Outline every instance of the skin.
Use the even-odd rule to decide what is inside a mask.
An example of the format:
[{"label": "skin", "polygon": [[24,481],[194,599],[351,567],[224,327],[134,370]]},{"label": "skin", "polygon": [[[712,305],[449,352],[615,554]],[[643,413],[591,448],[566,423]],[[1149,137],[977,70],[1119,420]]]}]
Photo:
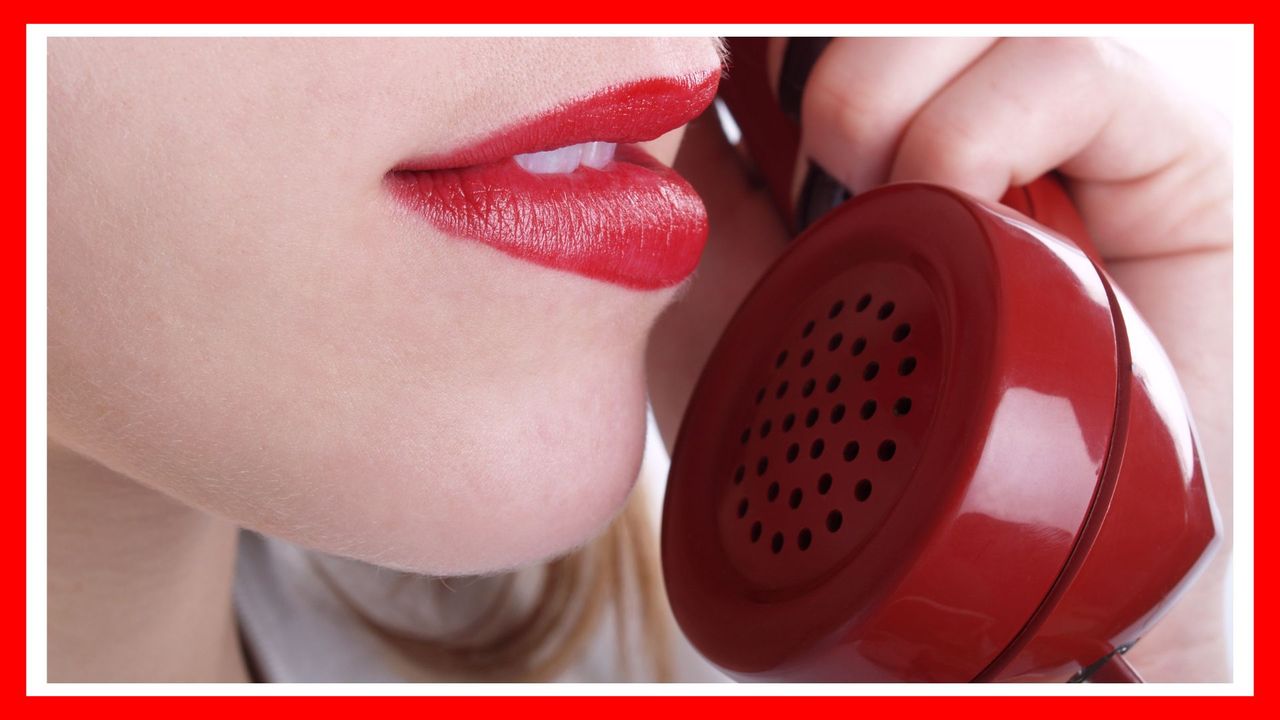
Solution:
[{"label": "skin", "polygon": [[[524,117],[613,84],[662,75],[703,73],[721,64],[716,43],[705,39],[194,40],[73,39],[51,40],[49,55],[49,207],[50,679],[59,680],[242,678],[238,662],[211,662],[207,649],[232,643],[228,572],[236,526],[245,526],[314,548],[396,568],[444,576],[499,571],[558,555],[596,535],[620,509],[637,476],[645,429],[644,344],[652,324],[676,290],[642,293],[523,263],[477,243],[453,240],[403,212],[383,186],[383,174],[408,157],[450,150]],[[174,628],[195,623],[212,632],[195,651]],[[648,148],[670,163],[674,142]]]},{"label": "skin", "polygon": [[[688,389],[729,311],[784,243],[781,226],[711,127],[695,127],[679,164],[707,200],[714,235],[696,281],[653,329],[677,291],[639,293],[522,263],[478,244],[453,240],[398,211],[381,185],[384,172],[407,157],[456,147],[529,114],[612,83],[713,68],[720,60],[711,40],[106,40],[51,40],[49,55],[49,680],[243,680],[229,597],[236,528],[245,526],[325,551],[405,570],[442,575],[499,571],[552,557],[588,540],[615,515],[634,482],[643,440],[647,338],[653,403],[666,433],[673,433]],[[1149,80],[1065,43],[1036,50],[1093,71],[1111,91],[1079,93],[1073,106],[1035,90],[1054,64],[1004,57],[974,82],[917,88],[912,103],[893,95],[891,81],[986,67],[933,59],[899,72],[900,63],[864,55],[873,45],[842,41],[848,53],[824,57],[814,81],[827,78],[833,111],[805,109],[806,140],[815,156],[853,182],[932,178],[982,194],[1061,163],[1078,182],[1072,188],[1116,274],[1170,349],[1195,409],[1223,514],[1229,522],[1229,387],[1229,169],[1216,135],[1183,127]],[[1016,114],[1043,104],[1050,122],[1020,138],[1016,167],[984,166],[982,129],[1002,103],[982,98],[993,82],[1018,84]],[[864,153],[857,118],[872,115],[890,140]],[[1078,115],[1105,119],[1072,135],[1074,144],[1052,136]],[[1159,207],[1168,226],[1146,238],[1132,229]],[[1115,121],[1122,98],[1140,99],[1131,123]],[[674,159],[676,136],[649,148],[664,163]],[[1190,281],[1206,284],[1198,304],[1178,291]],[[869,170],[860,165],[877,148],[889,159]],[[1084,151],[1099,137],[1112,138],[1092,155]]]},{"label": "skin", "polygon": [[[946,184],[994,201],[1011,185],[1024,184],[1051,170],[1060,170],[1111,275],[1149,322],[1173,361],[1198,427],[1205,464],[1223,521],[1224,541],[1212,563],[1169,614],[1127,657],[1152,681],[1230,681],[1231,673],[1226,605],[1232,527],[1231,328],[1232,191],[1229,126],[1177,92],[1136,55],[1111,42],[1086,39],[877,39],[835,39],[817,62],[808,81],[801,112],[802,155],[813,158],[856,193],[887,182],[914,180]],[[695,282],[657,324],[650,351],[654,409],[669,444],[693,384],[721,329],[757,278],[784,249],[788,235],[764,193],[714,126],[714,118],[705,116],[691,128],[677,165],[706,201],[713,234]],[[769,57],[775,88],[784,45],[775,39]]]}]

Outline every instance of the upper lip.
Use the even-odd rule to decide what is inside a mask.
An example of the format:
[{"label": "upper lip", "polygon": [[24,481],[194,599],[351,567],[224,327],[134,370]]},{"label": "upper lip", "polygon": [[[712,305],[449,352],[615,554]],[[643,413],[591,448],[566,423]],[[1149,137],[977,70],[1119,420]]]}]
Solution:
[{"label": "upper lip", "polygon": [[718,85],[721,71],[717,68],[675,76],[666,76],[606,88],[582,98],[563,103],[549,111],[510,123],[496,132],[447,151],[415,157],[395,165],[392,171],[429,171],[485,164],[520,154],[544,151],[590,141],[633,143],[654,139],[692,120],[711,102]]}]

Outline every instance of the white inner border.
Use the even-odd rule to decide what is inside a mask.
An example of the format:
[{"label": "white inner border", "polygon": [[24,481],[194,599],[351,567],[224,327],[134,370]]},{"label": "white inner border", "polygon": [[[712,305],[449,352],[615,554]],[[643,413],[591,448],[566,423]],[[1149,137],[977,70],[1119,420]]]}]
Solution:
[{"label": "white inner border", "polygon": [[[33,695],[584,695],[986,695],[1252,695],[1254,690],[1253,593],[1254,365],[1253,361],[1254,173],[1253,26],[1003,25],[765,25],[682,26],[504,25],[253,25],[28,25],[27,30],[27,610],[27,693]],[[51,36],[564,36],[746,36],[763,35],[810,35],[937,36],[992,35],[1143,36],[1153,38],[1202,34],[1232,41],[1231,114],[1234,130],[1234,282],[1233,325],[1234,519],[1233,626],[1234,682],[1230,684],[1072,685],[979,685],[651,684],[189,684],[48,684],[47,675],[47,39]]]}]

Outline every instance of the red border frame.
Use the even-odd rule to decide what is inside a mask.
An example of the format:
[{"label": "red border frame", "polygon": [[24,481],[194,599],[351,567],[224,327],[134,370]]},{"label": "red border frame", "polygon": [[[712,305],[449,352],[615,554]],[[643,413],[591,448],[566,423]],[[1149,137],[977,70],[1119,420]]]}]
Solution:
[{"label": "red border frame", "polygon": [[[907,10],[900,5],[865,6],[828,0],[807,3],[801,11],[779,5],[690,3],[677,0],[650,1],[641,13],[635,7],[578,1],[550,6],[500,2],[476,6],[430,7],[418,2],[393,2],[353,9],[229,0],[212,7],[151,0],[124,6],[80,1],[14,12],[14,23],[5,23],[5,54],[9,92],[23,94],[23,114],[5,113],[9,140],[4,147],[8,162],[6,202],[26,233],[26,24],[32,23],[93,22],[293,22],[306,11],[314,22],[485,22],[502,13],[508,22],[629,22],[666,17],[683,22],[744,22],[1061,21],[1064,13],[1083,21],[1150,22],[1153,12],[1147,7],[1089,0],[1072,4],[1070,13],[1055,12],[1058,7],[1005,0],[983,4],[925,3]],[[19,718],[91,712],[99,716],[143,716],[153,714],[211,715],[245,709],[248,702],[264,712],[314,712],[320,715],[430,707],[434,711],[490,710],[495,712],[578,713],[606,712],[611,716],[653,718],[654,713],[728,711],[760,716],[828,712],[904,711],[901,697],[631,697],[622,702],[610,697],[439,697],[427,698],[211,697],[196,703],[185,697],[35,698],[26,695],[26,440],[25,403],[14,402],[3,444],[22,472],[11,480],[9,519],[2,532],[9,548],[22,548],[22,559],[9,559],[22,584],[4,594],[3,625],[8,647],[2,706]],[[1270,701],[1271,658],[1255,653],[1255,696],[1244,698],[1060,698],[1015,697],[963,698],[964,710],[996,714],[1033,712],[1039,717],[1077,717],[1081,712],[1116,711],[1204,712],[1211,704],[1236,716],[1278,715]],[[4,360],[13,398],[26,397],[26,243],[16,241],[0,250],[10,281],[0,286],[8,331],[22,335],[22,353],[12,352]],[[1255,23],[1255,74],[1269,79],[1276,69],[1276,49],[1265,40],[1271,35],[1257,26],[1259,11],[1251,4],[1206,11],[1199,6],[1161,4],[1158,11],[1181,22]],[[1270,317],[1277,308],[1274,283],[1256,283],[1261,268],[1276,268],[1276,244],[1255,243],[1255,318]],[[1271,577],[1260,572],[1258,559],[1274,557],[1275,534],[1266,532],[1255,536],[1255,600],[1271,595]],[[911,697],[912,713],[953,712],[951,697]],[[1268,647],[1276,627],[1268,613],[1255,614],[1255,646]],[[1276,399],[1277,376],[1255,374],[1255,398]],[[1275,507],[1276,486],[1266,481],[1255,485],[1255,524],[1258,506]],[[1255,81],[1255,121],[1275,108],[1266,80],[1261,94]],[[1274,159],[1276,143],[1267,133],[1255,133],[1255,158]],[[1255,477],[1277,478],[1275,457],[1255,453]],[[1255,324],[1255,364],[1272,349]],[[1270,219],[1255,216],[1255,237],[1269,237]],[[1255,174],[1255,198],[1267,195],[1271,185]],[[1270,423],[1258,423],[1255,434]]]}]

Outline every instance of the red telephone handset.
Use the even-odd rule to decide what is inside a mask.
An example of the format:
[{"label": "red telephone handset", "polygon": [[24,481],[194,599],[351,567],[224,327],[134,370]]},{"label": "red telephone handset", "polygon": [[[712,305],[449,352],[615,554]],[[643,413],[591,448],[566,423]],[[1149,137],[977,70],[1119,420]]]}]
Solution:
[{"label": "red telephone handset", "polygon": [[[1061,185],[1047,178],[1006,195],[1005,205],[988,204],[947,188],[915,183],[883,187],[850,200],[809,227],[757,284],[726,328],[695,389],[675,445],[663,516],[662,559],[670,603],[685,634],[707,658],[738,679],[794,681],[1136,680],[1121,657],[1171,605],[1217,544],[1218,520],[1201,466],[1199,447],[1174,372],[1154,336],[1103,270]],[[739,123],[749,147],[758,128],[739,111]],[[722,92],[730,98],[750,73],[738,71]]]}]

